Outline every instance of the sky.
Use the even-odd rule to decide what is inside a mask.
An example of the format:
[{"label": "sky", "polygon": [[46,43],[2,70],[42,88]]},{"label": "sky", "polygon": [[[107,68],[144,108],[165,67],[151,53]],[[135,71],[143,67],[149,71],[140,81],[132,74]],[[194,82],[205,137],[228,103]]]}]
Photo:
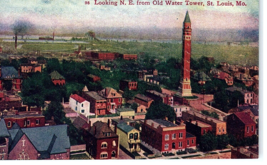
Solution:
[{"label": "sky", "polygon": [[[116,6],[110,5],[94,5],[94,0],[89,0],[91,5],[85,5],[85,0],[0,0],[0,26],[12,26],[17,20],[26,21],[38,27],[41,27],[53,29],[68,28],[77,29],[81,28],[108,27],[117,27],[150,28],[181,28],[187,9],[189,12],[192,23],[192,28],[207,29],[258,29],[259,19],[258,12],[259,4],[258,0],[243,0],[248,6],[216,6],[212,7],[206,5],[208,0],[195,0],[193,1],[203,2],[205,6],[189,6],[185,5],[185,0],[177,0],[177,2],[183,2],[183,5],[177,6],[167,6],[163,0],[164,5],[152,5],[153,0],[144,0],[152,3],[148,6],[134,5],[120,5]],[[233,2],[234,5],[237,0],[228,0],[229,2]],[[217,0],[209,0],[216,4]],[[137,0],[132,0],[135,4]],[[106,0],[97,0],[101,2]],[[119,0],[112,0],[119,2]],[[124,1],[128,3],[128,0]]]}]

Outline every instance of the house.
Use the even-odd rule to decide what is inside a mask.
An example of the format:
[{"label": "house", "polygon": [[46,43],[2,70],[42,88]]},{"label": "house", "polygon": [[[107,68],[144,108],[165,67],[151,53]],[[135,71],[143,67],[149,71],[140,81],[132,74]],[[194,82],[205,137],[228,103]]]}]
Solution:
[{"label": "house", "polygon": [[122,59],[127,60],[137,60],[137,54],[122,54],[121,57]]},{"label": "house", "polygon": [[146,90],[146,94],[150,99],[151,97],[154,101],[158,101],[162,100],[163,103],[171,106],[173,105],[173,97],[170,95],[155,91],[156,90]]},{"label": "house", "polygon": [[97,92],[93,91],[83,91],[82,96],[84,98],[88,101],[90,102],[90,111],[91,113],[95,113],[97,115],[103,115],[107,114],[106,107],[107,109],[106,103],[107,105],[107,100],[98,94]]},{"label": "house", "polygon": [[87,100],[80,96],[76,94],[72,94],[71,96],[70,94],[69,102],[69,106],[78,113],[85,115],[86,117],[90,115],[90,102],[87,101]]},{"label": "house", "polygon": [[182,117],[182,112],[190,110],[190,107],[185,105],[177,105],[173,106],[173,107],[175,114],[176,112],[176,117]]},{"label": "house", "polygon": [[22,104],[22,100],[20,96],[15,92],[5,91],[0,91],[0,111],[7,110],[14,110],[25,111],[27,110],[27,106]]},{"label": "house", "polygon": [[135,115],[135,110],[130,108],[118,108],[116,111],[116,112],[119,116],[128,117],[134,117]]},{"label": "house", "polygon": [[87,118],[85,116],[81,115],[78,116],[74,118],[76,119],[73,120],[73,124],[78,130],[83,129],[87,129],[91,126],[90,125]]},{"label": "house", "polygon": [[102,79],[100,77],[90,74],[87,75],[90,81],[95,82],[100,81]]},{"label": "house", "polygon": [[140,134],[139,130],[138,130],[131,126],[126,124],[127,123],[121,123],[117,124],[116,132],[119,137],[120,145],[126,149],[131,152],[137,152],[141,151],[140,145],[141,141],[140,138]]},{"label": "house", "polygon": [[190,121],[198,120],[204,123],[208,124],[212,126],[212,133],[217,136],[218,135],[228,134],[227,133],[227,127],[226,122],[222,121],[219,120],[206,115],[202,114],[198,112],[192,111],[184,111],[186,112],[182,112],[182,120],[186,121]]},{"label": "house", "polygon": [[154,100],[153,99],[148,97],[141,94],[137,94],[134,99],[134,101],[138,104],[143,105],[148,108],[149,108],[151,104]]},{"label": "house", "polygon": [[137,113],[146,113],[147,112],[147,108],[149,108],[143,105],[138,105],[136,112]]},{"label": "house", "polygon": [[126,87],[127,88],[130,90],[137,90],[137,81],[129,80],[121,80],[120,83],[120,90],[124,91]]},{"label": "house", "polygon": [[31,112],[18,112],[18,111],[15,113],[8,112],[6,115],[3,115],[3,119],[4,118],[6,123],[7,129],[11,129],[15,123],[21,127],[19,128],[26,128],[37,127],[41,127],[45,125],[45,118],[41,113]]},{"label": "house", "polygon": [[245,84],[245,86],[249,87],[253,85],[254,84],[254,80],[253,79],[250,75],[245,73],[238,72],[234,74],[234,77],[238,80]]},{"label": "house", "polygon": [[[178,125],[168,121],[160,119],[148,119],[143,122],[142,122],[141,140],[148,144],[149,145],[163,153],[170,152],[185,151],[187,147],[187,141],[186,126],[184,123],[180,123],[180,125]],[[195,149],[196,143],[196,137],[190,136],[188,134],[189,146],[190,148],[194,147]]]},{"label": "house", "polygon": [[259,106],[257,105],[253,105],[243,104],[245,105],[240,105],[238,108],[239,111],[242,112],[248,113],[251,117],[252,120],[256,123],[258,123],[259,117]]},{"label": "house", "polygon": [[22,78],[19,74],[17,70],[12,66],[2,66],[0,70],[0,75],[1,79],[0,80],[0,90],[3,90],[3,85],[4,81],[12,81],[12,91],[21,91]]},{"label": "house", "polygon": [[65,85],[65,78],[56,71],[52,71],[54,72],[50,73],[51,79],[54,85]]},{"label": "house", "polygon": [[254,145],[254,146],[245,147],[241,147],[233,148],[231,150],[231,159],[257,159],[259,156],[259,150],[258,145]]},{"label": "house", "polygon": [[242,112],[237,112],[232,114],[227,117],[227,131],[229,134],[233,134],[237,139],[242,139],[248,137],[252,137],[250,136],[255,135],[256,125],[256,124],[251,118],[249,114]]},{"label": "house", "polygon": [[21,63],[20,68],[21,73],[31,73],[42,72],[42,68],[41,65],[33,64],[22,64]]},{"label": "house", "polygon": [[70,156],[70,142],[69,137],[67,133],[67,125],[46,126],[42,127],[30,128],[21,128],[16,124],[9,130],[7,130],[4,119],[0,119],[0,141],[1,155],[4,159],[13,160],[38,160],[43,159],[50,160],[55,159],[68,160]]},{"label": "house", "polygon": [[214,75],[213,76],[213,77],[221,80],[224,80],[225,82],[228,86],[232,86],[234,81],[232,76],[227,73],[222,71],[218,69],[212,68],[213,69],[209,72]]},{"label": "house", "polygon": [[244,97],[244,103],[247,104],[254,105],[258,105],[258,100],[259,102],[258,95],[253,92],[254,91],[243,90],[242,87],[238,87],[234,86],[232,87],[226,88],[226,92],[228,95],[232,95],[232,93],[236,92],[236,91],[241,93]]},{"label": "house", "polygon": [[115,89],[108,87],[105,88],[99,92],[99,95],[103,97],[107,100],[107,111],[109,111],[111,113],[116,113],[116,109],[121,107],[122,103],[122,95],[115,90]]},{"label": "house", "polygon": [[212,132],[212,126],[203,122],[202,122],[198,120],[191,121],[190,119],[190,121],[186,121],[186,131],[196,136],[197,142],[198,143],[199,143],[200,137],[209,132]]},{"label": "house", "polygon": [[109,125],[106,123],[99,121],[98,121],[93,124],[93,126],[89,128],[84,137],[86,142],[86,149],[91,156],[95,159],[114,159],[118,158],[119,150],[119,138],[117,134],[113,132]]}]

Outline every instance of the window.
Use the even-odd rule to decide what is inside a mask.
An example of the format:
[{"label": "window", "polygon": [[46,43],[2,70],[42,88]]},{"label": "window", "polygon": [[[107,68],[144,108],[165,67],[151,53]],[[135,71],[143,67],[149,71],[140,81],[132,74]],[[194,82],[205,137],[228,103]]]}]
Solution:
[{"label": "window", "polygon": [[81,107],[83,107],[83,104],[81,104]]},{"label": "window", "polygon": [[108,109],[111,107],[107,106],[107,110]]},{"label": "window", "polygon": [[30,120],[27,120],[27,124],[29,127],[30,123]]},{"label": "window", "polygon": [[76,112],[77,111],[77,107],[75,107]]},{"label": "window", "polygon": [[190,144],[190,141],[188,139],[187,141],[187,146],[191,145]]},{"label": "window", "polygon": [[135,133],[134,136],[134,140],[137,140],[138,138],[138,133]]},{"label": "window", "polygon": [[36,119],[36,125],[39,125],[40,124],[40,120],[38,119]]},{"label": "window", "polygon": [[194,140],[192,138],[192,144],[194,144]]},{"label": "window", "polygon": [[76,101],[76,106],[78,103],[78,101]]},{"label": "window", "polygon": [[166,134],[165,136],[165,140],[169,140],[169,134]]},{"label": "window", "polygon": [[111,157],[116,157],[116,153],[117,152],[113,151],[112,150]]},{"label": "window", "polygon": [[129,139],[133,139],[133,133],[130,133],[129,138]]},{"label": "window", "polygon": [[169,144],[165,144],[164,149],[167,150],[169,149]]},{"label": "window", "polygon": [[81,109],[81,113],[84,113],[85,112],[84,108],[82,111]]},{"label": "window", "polygon": [[108,153],[106,152],[102,152],[100,155],[101,160],[102,159],[104,159],[108,158]]},{"label": "window", "polygon": [[101,145],[101,149],[107,148],[107,142],[102,142]]},{"label": "window", "polygon": [[116,142],[117,141],[113,140],[112,145],[114,147],[116,147]]},{"label": "window", "polygon": [[247,132],[249,132],[249,126],[247,126]]},{"label": "window", "polygon": [[25,119],[24,124],[24,128],[27,124],[27,121]]},{"label": "window", "polygon": [[252,125],[251,127],[251,131],[254,131],[254,127]]},{"label": "window", "polygon": [[172,134],[172,139],[176,139],[176,134],[174,134],[176,133]]},{"label": "window", "polygon": [[179,138],[183,138],[183,133],[179,133]]},{"label": "window", "polygon": [[11,127],[11,121],[8,122],[8,127]]},{"label": "window", "polygon": [[182,142],[179,142],[179,147],[182,147]]},{"label": "window", "polygon": [[118,100],[119,104],[121,102],[121,98],[119,98]]},{"label": "window", "polygon": [[114,99],[111,99],[111,102],[114,102]]}]

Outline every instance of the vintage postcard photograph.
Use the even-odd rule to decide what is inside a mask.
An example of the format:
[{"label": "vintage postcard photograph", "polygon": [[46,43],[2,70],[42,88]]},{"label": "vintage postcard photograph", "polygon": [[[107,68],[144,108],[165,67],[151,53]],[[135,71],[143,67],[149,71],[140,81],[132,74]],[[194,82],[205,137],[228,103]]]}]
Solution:
[{"label": "vintage postcard photograph", "polygon": [[193,159],[259,159],[259,137],[262,133],[259,122],[259,0],[55,0],[0,0],[0,159],[7,163],[11,160],[93,160],[106,159],[127,160],[136,159],[140,160]]}]

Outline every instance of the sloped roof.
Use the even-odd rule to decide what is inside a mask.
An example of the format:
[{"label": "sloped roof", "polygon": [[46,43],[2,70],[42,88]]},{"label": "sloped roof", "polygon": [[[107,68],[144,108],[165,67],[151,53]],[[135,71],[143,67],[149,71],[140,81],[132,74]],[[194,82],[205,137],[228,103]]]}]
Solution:
[{"label": "sloped roof", "polygon": [[108,87],[104,88],[103,90],[101,90],[99,94],[104,97],[107,98],[115,98],[122,97],[122,95],[120,94],[114,89],[110,87]]},{"label": "sloped roof", "polygon": [[237,112],[233,114],[238,117],[241,121],[242,122],[246,125],[255,124],[255,123],[251,118],[249,114],[242,112]]},{"label": "sloped roof", "polygon": [[133,130],[134,128],[135,130],[135,128],[131,126],[126,124],[127,123],[119,123],[118,125],[117,123],[117,128],[118,128],[124,132],[127,133]]},{"label": "sloped roof", "polygon": [[1,119],[0,117],[0,137],[9,137],[10,135],[7,129],[4,119]]},{"label": "sloped roof", "polygon": [[[96,121],[98,122],[95,122],[91,128],[90,127],[89,133],[94,136],[94,137],[99,139],[100,138],[118,137],[118,135],[112,131],[110,127],[108,127],[107,123],[105,123],[100,121]],[[105,133],[110,133],[110,136],[106,136],[108,135]]]},{"label": "sloped roof", "polygon": [[80,103],[84,102],[85,101],[86,101],[84,98],[76,94],[72,94],[74,95],[69,96]]},{"label": "sloped roof", "polygon": [[85,120],[79,116],[78,117],[74,119],[73,124],[77,129],[80,129],[88,126],[89,128],[89,125],[86,120]]},{"label": "sloped roof", "polygon": [[106,100],[106,99],[99,95],[97,92],[93,91],[87,91],[89,92],[84,92],[85,94],[96,100]]},{"label": "sloped roof", "polygon": [[56,71],[52,71],[54,72],[50,73],[51,79],[66,79]]},{"label": "sloped roof", "polygon": [[70,143],[69,138],[67,134],[67,125],[55,125],[57,126],[52,126],[36,127],[32,128],[14,129],[9,130],[11,137],[12,142],[11,143],[11,148],[10,152],[13,149],[24,134],[26,135],[36,149],[41,154],[45,154],[41,155],[41,159],[47,157],[44,155],[46,155],[58,153],[62,153],[66,152],[66,149],[70,148]]},{"label": "sloped roof", "polygon": [[191,23],[191,22],[188,11],[187,10],[186,15],[184,21],[184,23]]},{"label": "sloped roof", "polygon": [[153,100],[153,99],[141,94],[138,94],[134,97],[140,99],[144,101],[148,102],[152,100]]},{"label": "sloped roof", "polygon": [[1,78],[20,78],[18,74],[18,71],[12,66],[2,66],[1,69],[1,75],[2,73]]}]

